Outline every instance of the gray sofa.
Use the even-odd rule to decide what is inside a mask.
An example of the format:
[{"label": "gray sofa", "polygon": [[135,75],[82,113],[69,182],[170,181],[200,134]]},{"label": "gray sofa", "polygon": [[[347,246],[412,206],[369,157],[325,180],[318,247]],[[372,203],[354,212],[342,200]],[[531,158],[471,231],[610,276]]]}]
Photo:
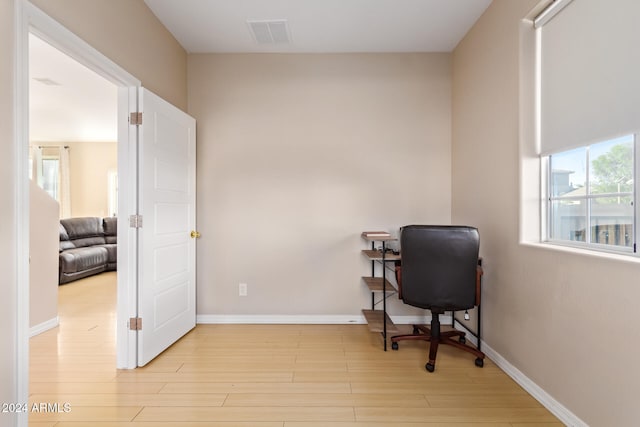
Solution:
[{"label": "gray sofa", "polygon": [[59,271],[59,284],[62,284],[103,272],[117,270],[117,218],[113,217],[102,218],[96,217],[84,217],[80,218],[69,218],[60,220]]}]

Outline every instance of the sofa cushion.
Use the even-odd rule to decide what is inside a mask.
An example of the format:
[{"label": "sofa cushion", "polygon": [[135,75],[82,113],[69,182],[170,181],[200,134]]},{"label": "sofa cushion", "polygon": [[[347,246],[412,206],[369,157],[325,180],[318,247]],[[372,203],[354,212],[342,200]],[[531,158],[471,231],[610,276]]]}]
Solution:
[{"label": "sofa cushion", "polygon": [[117,270],[117,217],[110,218],[85,217],[83,218],[68,218],[60,220],[59,285],[106,271]]},{"label": "sofa cushion", "polygon": [[97,246],[100,247],[105,248],[107,251],[107,262],[110,263],[116,263],[117,261],[117,244],[108,244],[108,243],[103,245]]},{"label": "sofa cushion", "polygon": [[113,244],[117,243],[117,217],[107,217],[103,219],[103,226],[106,244]]},{"label": "sofa cushion", "polygon": [[75,246],[69,239],[68,233],[62,224],[59,224],[59,251],[63,251],[63,250],[75,248]]},{"label": "sofa cushion", "polygon": [[95,247],[87,247],[71,249],[62,252],[59,257],[60,263],[60,271],[67,273],[73,273],[89,269],[106,264],[108,259],[108,250],[104,247],[99,246]]},{"label": "sofa cushion", "polygon": [[103,244],[106,242],[104,236],[104,231],[101,218],[93,217],[83,217],[79,218],[71,218],[61,219],[60,222],[64,227],[68,235],[70,240],[76,248]]}]

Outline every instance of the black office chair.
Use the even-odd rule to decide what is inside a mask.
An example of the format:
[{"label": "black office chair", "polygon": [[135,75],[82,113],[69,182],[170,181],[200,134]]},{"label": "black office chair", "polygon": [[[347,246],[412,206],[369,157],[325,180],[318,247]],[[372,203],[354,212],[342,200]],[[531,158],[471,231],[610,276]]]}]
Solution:
[{"label": "black office chair", "polygon": [[413,334],[391,337],[392,349],[398,350],[398,340],[421,340],[430,341],[429,360],[426,366],[427,371],[433,372],[435,367],[438,344],[447,344],[476,355],[475,365],[482,368],[485,355],[476,348],[466,345],[465,333],[457,330],[441,332],[439,316],[445,312],[472,309],[479,301],[479,275],[478,270],[479,234],[476,228],[463,226],[442,226],[412,225],[403,227],[400,233],[401,271],[398,282],[400,298],[409,305],[430,310],[432,315],[430,328],[422,325],[413,325]]}]

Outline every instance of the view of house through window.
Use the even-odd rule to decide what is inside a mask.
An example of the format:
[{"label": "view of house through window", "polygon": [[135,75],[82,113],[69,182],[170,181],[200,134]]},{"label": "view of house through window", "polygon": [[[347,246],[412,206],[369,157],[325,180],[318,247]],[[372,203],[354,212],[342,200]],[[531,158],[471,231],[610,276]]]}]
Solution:
[{"label": "view of house through window", "polygon": [[628,135],[587,146],[554,154],[549,157],[549,241],[567,241],[587,245],[607,245],[611,248],[628,251],[634,250],[635,208],[635,167],[635,135]]}]

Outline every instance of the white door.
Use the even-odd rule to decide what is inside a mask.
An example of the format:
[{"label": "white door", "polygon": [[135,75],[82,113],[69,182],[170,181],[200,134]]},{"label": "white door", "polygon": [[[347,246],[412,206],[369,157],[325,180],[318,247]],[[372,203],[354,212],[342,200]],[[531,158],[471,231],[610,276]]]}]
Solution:
[{"label": "white door", "polygon": [[138,171],[138,212],[142,219],[138,229],[138,316],[141,320],[141,328],[138,332],[138,366],[145,365],[195,326],[195,260],[196,240],[193,235],[195,230],[195,120],[183,112],[147,90],[140,87],[138,97],[138,109],[142,114],[142,123],[138,128],[139,158]]}]

